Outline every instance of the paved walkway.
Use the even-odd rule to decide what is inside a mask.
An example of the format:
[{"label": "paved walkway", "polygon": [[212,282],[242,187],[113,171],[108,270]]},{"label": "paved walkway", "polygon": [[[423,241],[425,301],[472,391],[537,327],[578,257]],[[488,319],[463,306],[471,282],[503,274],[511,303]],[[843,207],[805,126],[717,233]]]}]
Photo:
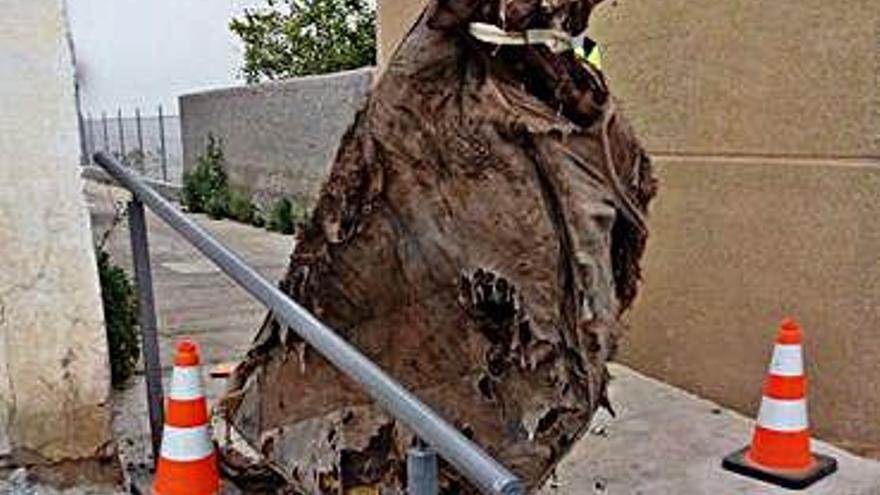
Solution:
[{"label": "paved walkway", "polygon": [[[147,218],[149,245],[158,323],[161,361],[166,382],[170,379],[174,345],[180,339],[191,337],[199,343],[203,362],[208,365],[237,360],[243,356],[266,313],[262,305],[240,288],[162,221],[148,212]],[[243,257],[245,261],[270,280],[278,280],[283,276],[294,238],[230,221],[212,220],[203,215],[191,215],[199,224]],[[119,440],[121,455],[128,470],[150,465],[149,427],[143,376],[136,376],[126,388],[114,392],[114,431]],[[118,210],[124,208],[129,196],[123,189],[86,181],[85,189],[91,213],[93,234],[96,240],[106,232]],[[113,261],[131,272],[131,255],[128,226],[125,220],[113,229],[107,245]],[[208,400],[213,403],[222,392],[225,385],[222,380],[206,380]]]},{"label": "paved walkway", "polygon": [[[627,368],[614,365],[610,395],[619,417],[613,419],[600,411],[591,430],[557,468],[557,475],[540,491],[540,495],[633,494],[777,494],[792,493],[721,470],[721,458],[746,444],[751,434],[751,421],[737,414],[675,388],[643,376]],[[208,364],[232,360],[242,356],[265,313],[261,306],[230,281],[159,220],[149,216],[150,247],[159,321],[163,364],[169,372],[173,342],[188,335],[197,339]],[[271,280],[278,280],[284,273],[293,238],[227,221],[213,221],[196,214],[194,218]],[[127,464],[148,464],[147,417],[142,378],[117,394],[115,405],[115,429]],[[800,494],[859,495],[880,493],[880,463],[856,457],[817,441],[816,450],[835,456],[841,465],[838,473]],[[88,183],[87,193],[91,206],[94,229],[98,238],[113,218],[114,202],[123,202],[128,195],[119,189]],[[117,263],[130,266],[130,250],[126,223],[117,226],[108,247]],[[220,394],[223,383],[209,380],[209,402]]]},{"label": "paved walkway", "polygon": [[[162,351],[162,365],[170,365],[172,358],[172,342],[184,337],[196,337],[203,348],[203,360],[212,363],[233,359],[247,348],[256,328],[265,314],[262,306],[192,247],[185,240],[158,218],[148,213],[148,237]],[[204,215],[191,215],[199,224],[243,257],[245,261],[270,280],[277,280],[282,277],[293,245],[293,238],[235,222],[211,220]],[[123,208],[129,195],[118,188],[87,182],[86,192],[92,214],[93,231],[97,239],[106,231],[115,213],[115,207]],[[113,230],[108,247],[114,262],[130,269],[131,255],[127,223],[124,221]]]},{"label": "paved walkway", "polygon": [[[880,494],[880,462],[857,457],[822,442],[814,442],[814,450],[834,456],[839,462],[839,471],[802,492],[776,488],[720,469],[721,458],[743,446],[750,440],[752,421],[736,413],[619,365],[612,365],[613,380],[610,389],[610,397],[618,416],[612,419],[604,410],[597,414],[589,434],[583,438],[557,468],[557,477],[546,485],[539,495],[734,494],[765,495],[803,493],[809,495],[857,495]],[[756,384],[756,393],[760,393],[760,384]]]}]

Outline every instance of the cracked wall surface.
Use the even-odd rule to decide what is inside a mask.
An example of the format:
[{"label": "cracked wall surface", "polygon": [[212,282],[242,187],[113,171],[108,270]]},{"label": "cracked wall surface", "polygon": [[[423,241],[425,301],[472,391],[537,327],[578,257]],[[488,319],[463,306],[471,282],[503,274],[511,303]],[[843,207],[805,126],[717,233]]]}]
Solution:
[{"label": "cracked wall surface", "polygon": [[0,106],[0,225],[0,353],[0,454],[21,462],[55,462],[101,456],[109,444],[109,369],[99,290],[88,215],[79,176],[73,64],[66,33],[64,8],[62,0],[7,0],[0,21]]}]

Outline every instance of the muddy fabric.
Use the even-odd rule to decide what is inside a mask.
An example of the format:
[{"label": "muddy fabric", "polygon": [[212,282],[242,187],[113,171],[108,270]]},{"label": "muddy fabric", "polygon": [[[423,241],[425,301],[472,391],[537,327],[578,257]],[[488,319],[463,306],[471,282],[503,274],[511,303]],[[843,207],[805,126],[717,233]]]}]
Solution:
[{"label": "muddy fabric", "polygon": [[[475,40],[466,32],[469,21],[489,22],[508,30],[551,27],[577,34],[584,30],[594,1],[548,0],[434,0],[407,36],[345,137],[312,217],[299,235],[282,289],[346,338],[535,488],[585,430],[595,410],[605,404],[606,362],[615,350],[620,313],[632,303],[639,279],[638,262],[646,242],[645,212],[655,187],[648,158],[615,107],[602,74],[569,52],[556,54],[541,46],[498,48]],[[351,382],[269,316],[258,334],[246,362],[238,368],[226,404],[231,422],[272,464],[295,490],[312,495],[367,485],[380,486],[383,493],[403,493],[405,450],[414,441],[409,431],[380,410]],[[444,464],[442,493],[470,493],[474,489]]]}]

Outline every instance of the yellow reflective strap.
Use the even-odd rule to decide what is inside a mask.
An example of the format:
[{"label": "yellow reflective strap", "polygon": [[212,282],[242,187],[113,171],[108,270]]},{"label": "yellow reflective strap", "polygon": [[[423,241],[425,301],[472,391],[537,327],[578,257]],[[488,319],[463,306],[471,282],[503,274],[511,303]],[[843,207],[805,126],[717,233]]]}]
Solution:
[{"label": "yellow reflective strap", "polygon": [[601,70],[602,67],[601,62],[601,55],[598,44],[592,48],[592,50],[588,57],[585,59],[597,68]]},{"label": "yellow reflective strap", "polygon": [[353,487],[346,490],[346,495],[379,495],[379,491],[377,487],[373,486],[361,485],[362,486]]}]

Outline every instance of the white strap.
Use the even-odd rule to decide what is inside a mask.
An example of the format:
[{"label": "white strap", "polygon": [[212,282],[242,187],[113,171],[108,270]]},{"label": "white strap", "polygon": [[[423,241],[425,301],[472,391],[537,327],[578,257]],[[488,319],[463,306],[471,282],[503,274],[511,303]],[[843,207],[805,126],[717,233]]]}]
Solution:
[{"label": "white strap", "polygon": [[583,46],[583,35],[571,36],[564,31],[553,29],[535,29],[518,32],[506,31],[494,25],[480,22],[469,23],[469,33],[480,41],[497,45],[523,46],[528,45],[546,45],[553,53],[559,53]]}]

